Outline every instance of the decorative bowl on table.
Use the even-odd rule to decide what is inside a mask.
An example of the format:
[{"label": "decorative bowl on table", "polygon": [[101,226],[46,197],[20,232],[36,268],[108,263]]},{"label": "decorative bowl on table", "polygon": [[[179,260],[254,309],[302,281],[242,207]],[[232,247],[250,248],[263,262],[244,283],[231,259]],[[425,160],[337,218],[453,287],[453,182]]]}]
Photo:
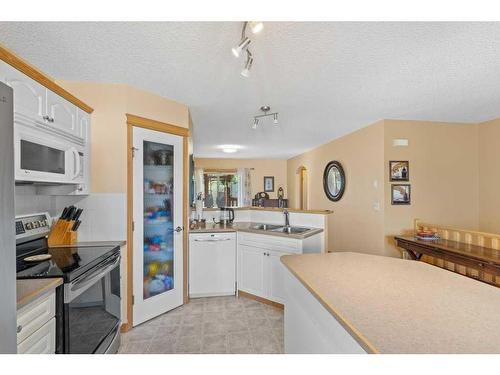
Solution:
[{"label": "decorative bowl on table", "polygon": [[426,240],[436,240],[440,238],[437,232],[432,231],[428,230],[419,230],[421,231],[417,231],[416,236],[417,239]]}]

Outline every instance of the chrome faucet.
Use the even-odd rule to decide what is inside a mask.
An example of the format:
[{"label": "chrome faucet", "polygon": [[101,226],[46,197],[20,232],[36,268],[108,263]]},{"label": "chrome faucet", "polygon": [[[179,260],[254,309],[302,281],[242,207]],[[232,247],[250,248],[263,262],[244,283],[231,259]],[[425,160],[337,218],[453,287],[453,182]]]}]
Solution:
[{"label": "chrome faucet", "polygon": [[285,227],[290,227],[289,216],[289,212],[286,208],[283,212],[283,213],[285,216]]}]

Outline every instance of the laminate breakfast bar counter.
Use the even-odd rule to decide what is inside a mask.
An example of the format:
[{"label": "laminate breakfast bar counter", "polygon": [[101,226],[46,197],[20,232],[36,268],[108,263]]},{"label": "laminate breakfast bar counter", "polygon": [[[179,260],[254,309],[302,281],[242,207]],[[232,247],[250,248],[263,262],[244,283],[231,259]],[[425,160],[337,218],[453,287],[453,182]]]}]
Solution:
[{"label": "laminate breakfast bar counter", "polygon": [[280,259],[289,272],[285,272],[285,353],[500,353],[500,289],[422,262],[366,254],[345,252],[339,253],[295,255],[284,256]]}]

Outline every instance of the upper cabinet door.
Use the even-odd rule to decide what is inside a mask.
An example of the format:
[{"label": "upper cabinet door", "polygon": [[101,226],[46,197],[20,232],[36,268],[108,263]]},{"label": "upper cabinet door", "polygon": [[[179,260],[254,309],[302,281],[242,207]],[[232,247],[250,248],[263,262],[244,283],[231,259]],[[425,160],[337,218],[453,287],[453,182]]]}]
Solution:
[{"label": "upper cabinet door", "polygon": [[37,121],[46,122],[43,118],[45,114],[46,88],[30,78],[4,62],[0,60],[0,79],[13,88],[14,94],[14,112],[28,117],[33,120]]},{"label": "upper cabinet door", "polygon": [[86,142],[90,141],[89,136],[90,138],[90,114],[89,114],[82,110],[78,108],[77,111],[77,123],[79,132],[78,136],[80,137]]},{"label": "upper cabinet door", "polygon": [[51,91],[47,89],[47,114],[49,117],[49,125],[58,130],[74,136],[80,137],[80,131],[77,122],[77,107],[68,101]]}]

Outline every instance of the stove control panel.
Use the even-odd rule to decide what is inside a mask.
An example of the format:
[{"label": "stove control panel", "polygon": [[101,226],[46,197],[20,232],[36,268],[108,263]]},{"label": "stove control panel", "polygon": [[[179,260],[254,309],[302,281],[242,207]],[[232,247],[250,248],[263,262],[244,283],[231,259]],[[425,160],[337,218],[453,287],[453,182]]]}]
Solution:
[{"label": "stove control panel", "polygon": [[31,214],[27,215],[17,216],[15,220],[16,238],[16,243],[27,241],[34,239],[44,237],[50,232],[51,220],[49,213],[38,213],[36,214]]}]

